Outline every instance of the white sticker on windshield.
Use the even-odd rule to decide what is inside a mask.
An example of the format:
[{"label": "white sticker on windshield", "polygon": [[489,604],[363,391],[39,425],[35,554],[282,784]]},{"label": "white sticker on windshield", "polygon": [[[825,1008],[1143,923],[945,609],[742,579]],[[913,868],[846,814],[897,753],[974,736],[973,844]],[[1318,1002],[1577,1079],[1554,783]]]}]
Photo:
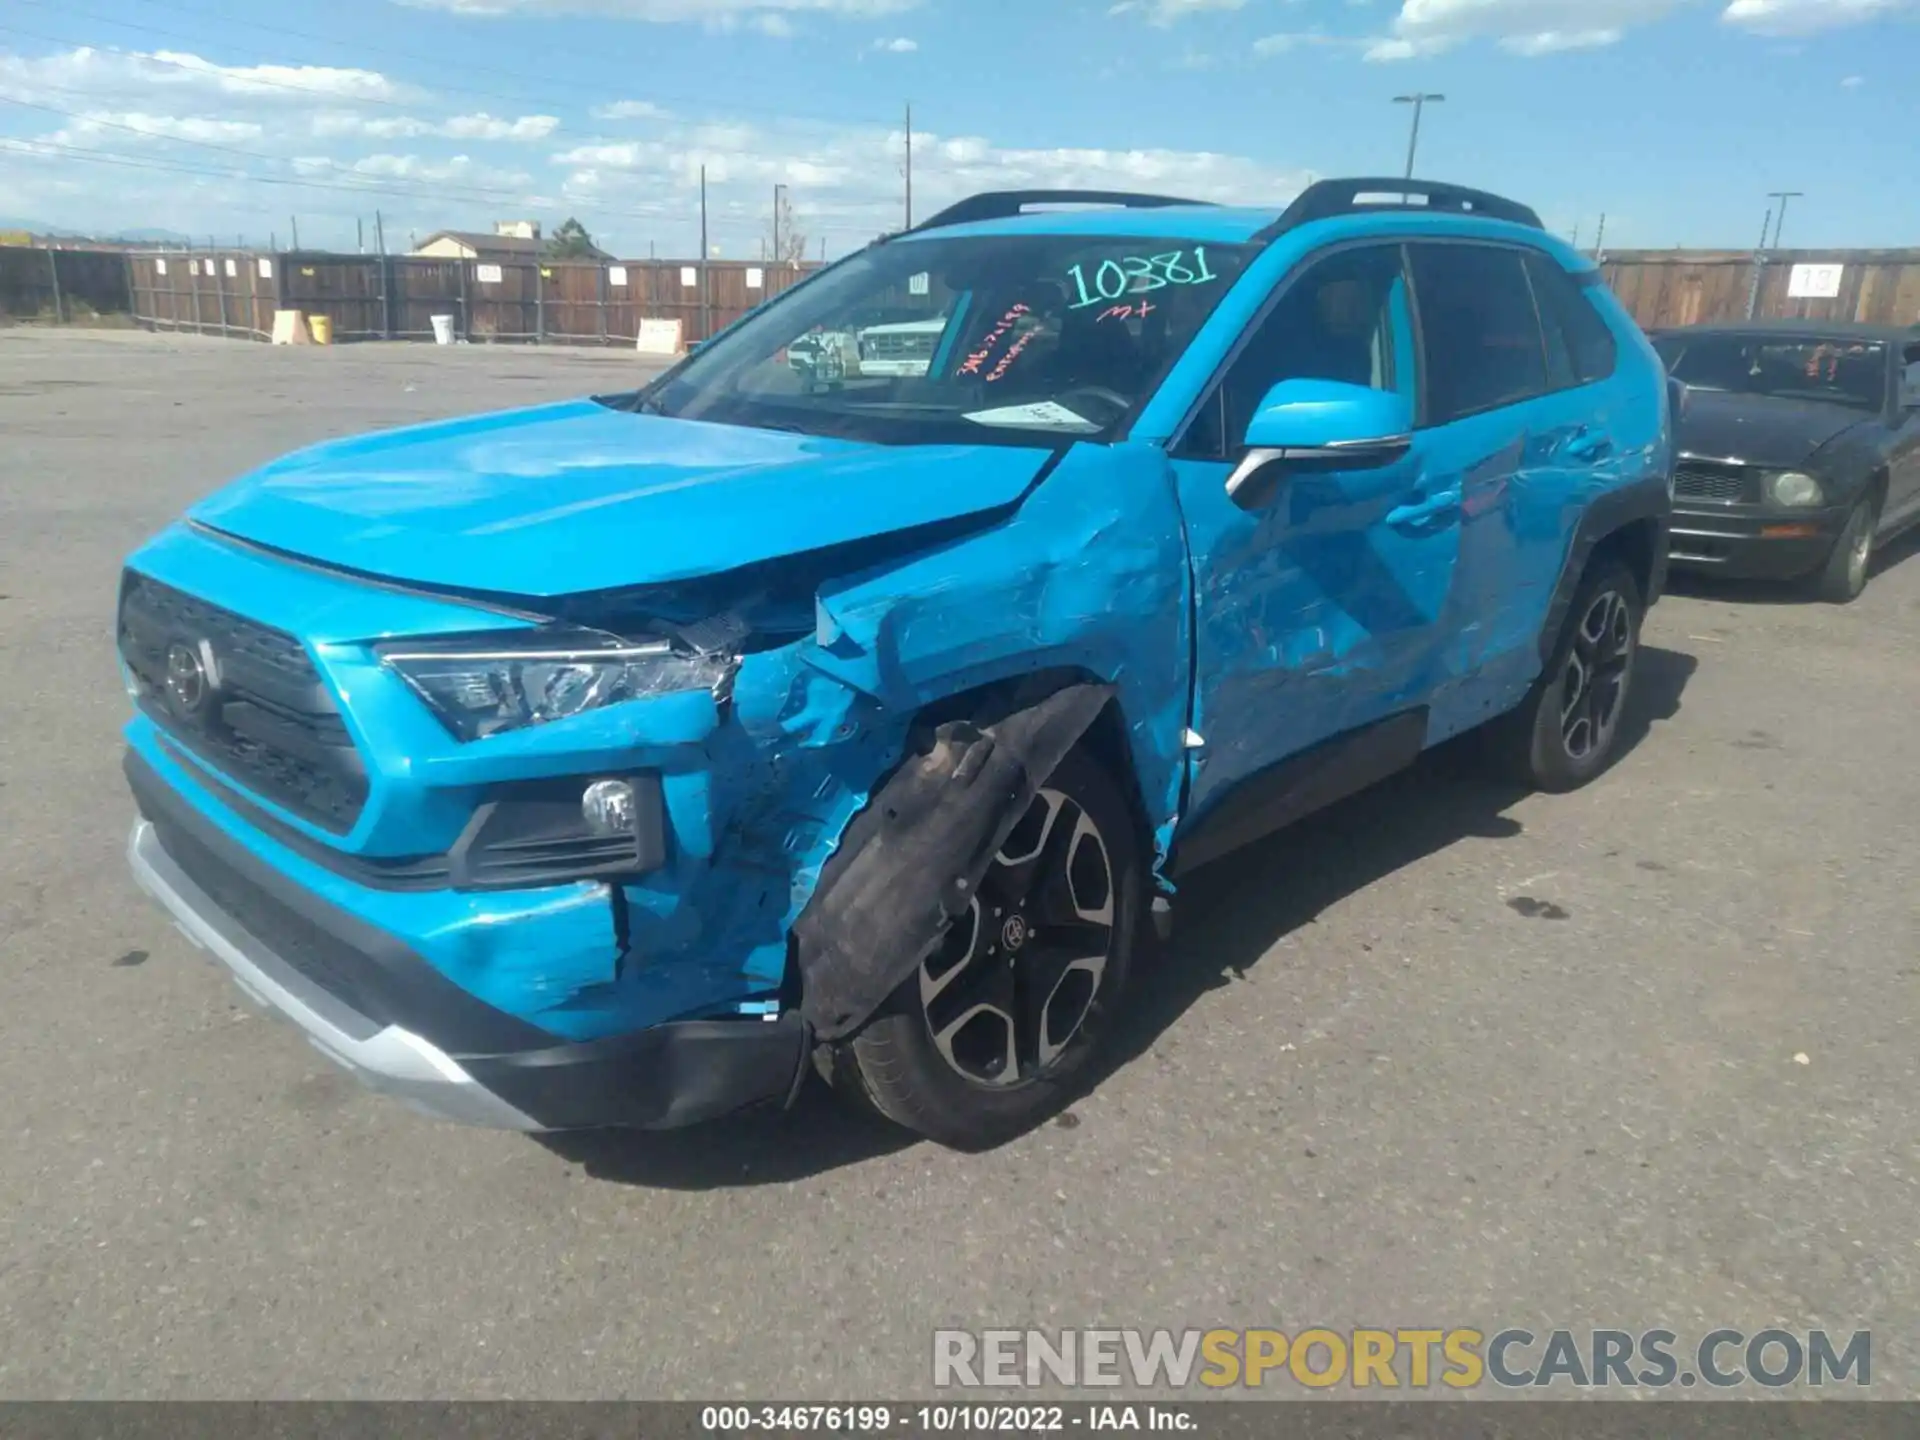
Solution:
[{"label": "white sticker on windshield", "polygon": [[909,295],[922,296],[929,294],[930,284],[930,277],[928,272],[920,272],[910,276],[908,284]]},{"label": "white sticker on windshield", "polygon": [[965,418],[986,425],[1085,429],[1089,431],[1098,430],[1099,426],[1056,402],[1046,401],[965,413]]}]

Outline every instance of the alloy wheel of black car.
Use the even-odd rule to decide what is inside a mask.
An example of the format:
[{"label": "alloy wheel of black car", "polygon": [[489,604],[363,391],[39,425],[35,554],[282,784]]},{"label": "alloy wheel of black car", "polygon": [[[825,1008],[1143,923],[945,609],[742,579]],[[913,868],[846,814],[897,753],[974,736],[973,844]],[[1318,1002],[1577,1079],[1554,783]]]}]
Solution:
[{"label": "alloy wheel of black car", "polygon": [[1560,734],[1567,756],[1578,764],[1611,745],[1621,714],[1636,642],[1632,605],[1617,589],[1605,589],[1593,597],[1578,621],[1566,659],[1560,698]]},{"label": "alloy wheel of black car", "polygon": [[1115,885],[1106,843],[1087,809],[1057,789],[1043,789],[990,865],[968,910],[957,918],[941,944],[919,969],[920,1004],[935,1049],[953,1070],[971,1083],[996,1088],[1029,1083],[1054,1066],[1080,1030],[1100,991],[1114,945]]},{"label": "alloy wheel of black car", "polygon": [[1866,587],[1878,517],[1878,508],[1875,498],[1870,495],[1857,503],[1827,559],[1810,577],[1814,595],[1830,603],[1845,604],[1857,598]]}]

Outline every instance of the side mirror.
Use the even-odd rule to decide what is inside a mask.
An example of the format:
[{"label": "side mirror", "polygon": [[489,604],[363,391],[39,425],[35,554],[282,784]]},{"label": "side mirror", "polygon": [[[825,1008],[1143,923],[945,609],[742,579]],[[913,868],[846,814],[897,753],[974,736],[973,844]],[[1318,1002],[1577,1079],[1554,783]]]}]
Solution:
[{"label": "side mirror", "polygon": [[1277,383],[1267,393],[1249,423],[1244,437],[1247,453],[1225,483],[1228,496],[1243,509],[1260,508],[1275,499],[1288,467],[1305,467],[1322,471],[1370,468],[1389,464],[1404,455],[1411,445],[1413,416],[1408,400],[1399,394],[1340,382],[1311,379],[1291,379]]}]

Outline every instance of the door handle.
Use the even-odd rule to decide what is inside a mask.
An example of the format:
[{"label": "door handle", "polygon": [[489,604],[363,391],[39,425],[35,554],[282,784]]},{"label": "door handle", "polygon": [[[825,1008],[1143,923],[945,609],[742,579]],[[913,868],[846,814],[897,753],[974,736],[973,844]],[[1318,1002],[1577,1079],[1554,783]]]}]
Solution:
[{"label": "door handle", "polygon": [[1396,527],[1413,528],[1431,525],[1449,518],[1461,508],[1461,491],[1450,489],[1397,506],[1388,512],[1385,518],[1387,523]]},{"label": "door handle", "polygon": [[1610,454],[1613,448],[1611,437],[1602,432],[1589,431],[1586,427],[1580,427],[1567,447],[1568,458],[1583,462],[1600,460]]}]

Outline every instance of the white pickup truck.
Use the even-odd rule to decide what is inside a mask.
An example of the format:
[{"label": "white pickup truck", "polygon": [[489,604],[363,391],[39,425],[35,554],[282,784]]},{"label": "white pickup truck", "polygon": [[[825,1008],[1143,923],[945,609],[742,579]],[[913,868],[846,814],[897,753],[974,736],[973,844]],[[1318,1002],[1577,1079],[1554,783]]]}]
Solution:
[{"label": "white pickup truck", "polygon": [[860,374],[864,376],[917,377],[927,375],[941,335],[948,323],[946,316],[936,316],[929,319],[870,326],[858,331],[858,358]]}]

